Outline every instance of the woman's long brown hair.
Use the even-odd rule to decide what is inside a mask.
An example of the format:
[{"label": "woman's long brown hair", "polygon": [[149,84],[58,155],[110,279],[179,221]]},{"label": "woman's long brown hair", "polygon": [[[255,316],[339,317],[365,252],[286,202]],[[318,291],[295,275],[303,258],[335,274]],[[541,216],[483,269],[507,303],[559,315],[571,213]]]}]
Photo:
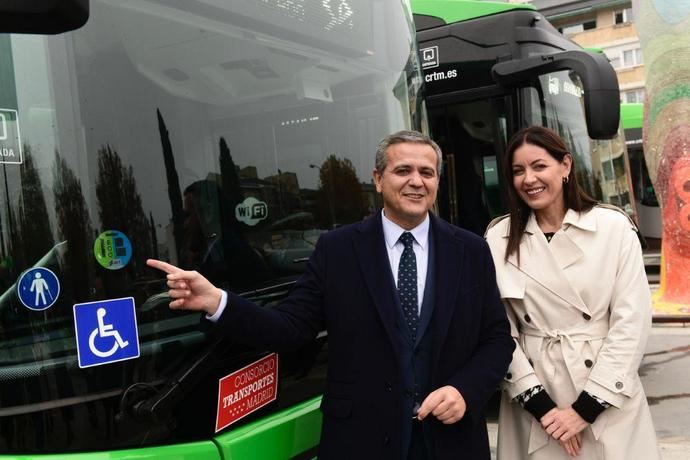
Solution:
[{"label": "woman's long brown hair", "polygon": [[[505,261],[512,253],[517,253],[518,265],[520,260],[519,246],[532,210],[518,195],[513,185],[513,170],[512,165],[515,151],[524,144],[531,144],[545,149],[555,160],[562,162],[566,155],[574,156],[569,152],[565,143],[553,130],[539,126],[533,126],[522,129],[513,135],[508,144],[503,164],[503,173],[507,184],[510,215],[510,222],[509,237],[505,255]],[[590,210],[597,202],[581,189],[576,179],[574,157],[568,178],[568,182],[563,185],[563,196],[566,209],[572,209],[579,212]]]}]

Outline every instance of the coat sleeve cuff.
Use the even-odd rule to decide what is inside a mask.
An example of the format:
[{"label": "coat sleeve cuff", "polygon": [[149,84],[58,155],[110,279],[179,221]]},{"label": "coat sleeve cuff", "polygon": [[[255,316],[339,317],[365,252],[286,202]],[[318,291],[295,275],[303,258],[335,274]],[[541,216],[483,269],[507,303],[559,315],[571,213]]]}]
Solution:
[{"label": "coat sleeve cuff", "polygon": [[[589,381],[585,384],[584,391],[609,403],[613,406],[619,408],[621,407],[628,397],[622,390],[623,390],[625,386],[621,381],[621,385],[617,385],[624,387],[615,391],[591,379],[591,375]],[[615,382],[614,387],[615,389]]]},{"label": "coat sleeve cuff", "polygon": [[572,405],[572,407],[584,420],[590,424],[594,423],[596,419],[606,408],[587,392],[583,390],[580,394],[577,399]]},{"label": "coat sleeve cuff", "polygon": [[541,384],[541,383],[533,372],[522,377],[517,380],[513,380],[510,370],[503,381],[503,387],[508,396],[511,400],[533,387]]},{"label": "coat sleeve cuff", "polygon": [[524,405],[524,409],[531,413],[536,419],[538,421],[549,411],[557,406],[545,390],[542,390],[531,397]]}]

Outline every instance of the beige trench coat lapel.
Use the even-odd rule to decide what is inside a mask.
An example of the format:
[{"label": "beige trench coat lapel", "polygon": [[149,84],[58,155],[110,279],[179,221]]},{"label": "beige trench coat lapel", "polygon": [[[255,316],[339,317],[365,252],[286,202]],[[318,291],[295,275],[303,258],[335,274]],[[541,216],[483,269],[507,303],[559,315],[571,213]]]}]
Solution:
[{"label": "beige trench coat lapel", "polygon": [[[591,314],[589,309],[567,279],[563,270],[584,257],[584,252],[571,237],[567,231],[557,233],[549,244],[544,236],[536,221],[534,213],[529,218],[520,247],[520,253],[525,255],[518,264],[517,257],[514,252],[508,259],[509,262],[540,285],[585,314]],[[580,227],[578,212],[569,209],[564,220],[564,225],[576,224]],[[558,254],[557,259],[554,254]]]}]

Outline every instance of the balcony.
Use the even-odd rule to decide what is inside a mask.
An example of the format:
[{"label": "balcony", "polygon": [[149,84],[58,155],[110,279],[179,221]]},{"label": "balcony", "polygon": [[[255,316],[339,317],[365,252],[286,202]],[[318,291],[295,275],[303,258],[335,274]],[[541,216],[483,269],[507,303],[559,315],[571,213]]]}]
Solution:
[{"label": "balcony", "polygon": [[619,42],[631,41],[634,39],[639,40],[635,26],[631,23],[618,24],[587,30],[573,34],[568,35],[569,38],[583,47],[600,47],[610,45]]}]

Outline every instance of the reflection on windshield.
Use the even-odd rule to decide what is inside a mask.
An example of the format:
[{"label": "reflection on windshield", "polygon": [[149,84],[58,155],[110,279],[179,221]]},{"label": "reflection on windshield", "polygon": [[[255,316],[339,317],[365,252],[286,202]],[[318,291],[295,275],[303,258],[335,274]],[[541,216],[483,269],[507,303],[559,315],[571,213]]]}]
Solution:
[{"label": "reflection on windshield", "polygon": [[626,148],[624,144],[622,130],[612,140],[593,140],[588,137],[584,111],[584,89],[578,76],[569,70],[539,76],[535,86],[526,89],[530,108],[527,112],[531,117],[531,124],[547,126],[554,130],[563,138],[574,157],[577,164],[578,182],[589,195],[602,202],[617,205],[632,215],[634,211]]},{"label": "reflection on windshield", "polygon": [[[407,5],[396,1],[284,2],[239,0],[192,2],[91,0],[91,21],[78,31],[55,36],[3,35],[1,56],[0,107],[16,111],[24,160],[21,164],[0,163],[0,451],[21,453],[114,448],[209,438],[213,425],[201,423],[213,409],[216,378],[256,354],[227,343],[191,396],[178,403],[193,415],[148,424],[122,416],[124,401],[157,392],[166,381],[198,360],[210,339],[199,330],[197,315],[169,311],[165,278],[145,266],[145,258],[156,257],[202,273],[215,282],[269,305],[282,297],[304,269],[321,233],[365,218],[380,206],[371,178],[376,143],[388,133],[405,128],[420,129],[427,123],[420,93],[421,79]],[[74,304],[133,297],[142,355],[136,359],[79,369],[76,352]],[[320,392],[323,375],[310,369],[324,349],[325,338],[297,354],[282,356],[280,408]],[[54,271],[61,285],[58,301],[44,311],[31,311],[20,302],[16,288],[20,274],[34,265]]]}]

